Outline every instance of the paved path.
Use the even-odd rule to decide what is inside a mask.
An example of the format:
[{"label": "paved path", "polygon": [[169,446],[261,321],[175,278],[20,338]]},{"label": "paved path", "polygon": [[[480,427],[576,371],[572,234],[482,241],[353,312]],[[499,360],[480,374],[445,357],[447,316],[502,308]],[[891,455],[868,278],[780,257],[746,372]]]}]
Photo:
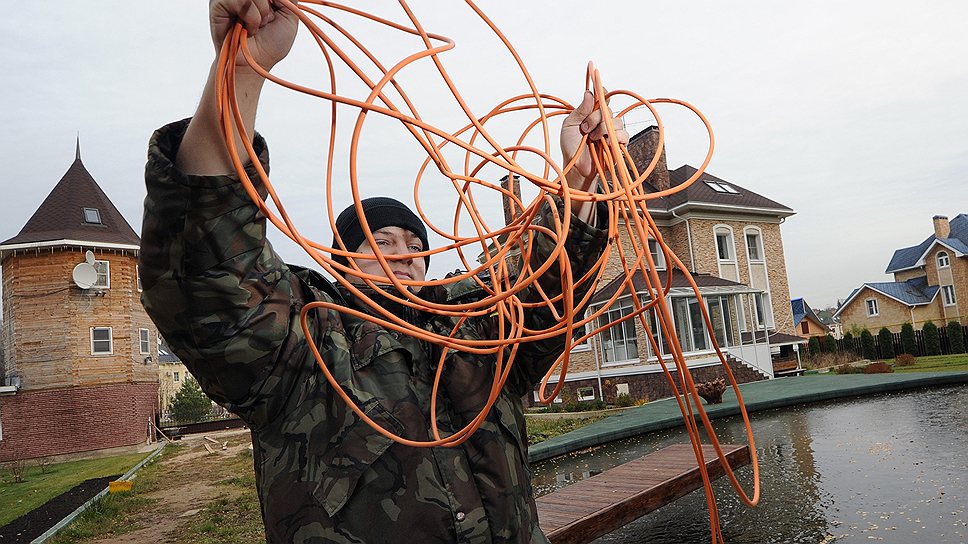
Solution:
[{"label": "paved path", "polygon": [[[909,373],[836,375],[832,374],[794,376],[743,384],[739,387],[747,409],[751,412],[798,404],[932,386],[968,383],[968,372],[919,372]],[[529,447],[529,461],[533,463],[596,445],[645,433],[679,426],[684,423],[678,405],[672,398],[651,402]],[[740,414],[735,395],[730,387],[724,395],[724,402],[718,405],[704,405],[711,420]]]}]

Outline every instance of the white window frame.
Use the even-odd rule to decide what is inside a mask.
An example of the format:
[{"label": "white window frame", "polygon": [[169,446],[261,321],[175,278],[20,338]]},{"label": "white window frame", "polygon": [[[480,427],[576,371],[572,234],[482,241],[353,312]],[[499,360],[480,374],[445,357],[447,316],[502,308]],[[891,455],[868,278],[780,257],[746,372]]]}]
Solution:
[{"label": "white window frame", "polygon": [[[106,289],[110,288],[110,262],[106,260],[94,260],[94,267],[97,272],[97,278],[95,282],[91,288]],[[99,268],[103,266],[103,270]]]},{"label": "white window frame", "polygon": [[[90,327],[91,353],[92,356],[109,355],[113,355],[113,331],[112,327]],[[108,342],[108,351],[99,351],[95,350],[95,342],[104,342]],[[95,340],[95,331],[104,331],[107,330],[108,336],[106,340],[103,339]]]},{"label": "white window frame", "polygon": [[[714,235],[714,241],[717,253],[717,258],[720,263],[726,263],[735,264],[736,258],[734,235],[732,228],[726,225],[718,225],[713,229]],[[720,251],[719,239],[721,234],[727,237],[728,244],[726,249],[728,254],[726,258],[724,258],[720,255]]]},{"label": "white window frame", "polygon": [[657,270],[666,270],[665,254],[664,253],[659,246],[657,240],[653,238],[648,238],[648,247],[651,254]]},{"label": "white window frame", "polygon": [[[638,339],[635,333],[635,318],[633,318],[604,330],[599,333],[597,342],[604,366],[622,365],[637,362],[639,358]],[[617,301],[599,317],[599,325],[611,322],[632,313],[635,309],[630,298],[626,297]],[[607,356],[606,344],[611,344],[613,353],[617,352],[619,343],[627,357],[630,351],[635,352],[631,358],[610,360]],[[626,336],[626,327],[631,327],[633,334],[631,340]],[[617,332],[623,337],[620,343],[615,341]],[[612,339],[609,343],[605,341],[606,333]]]},{"label": "white window frame", "polygon": [[145,355],[150,355],[150,333],[149,329],[143,328],[139,328],[139,350],[140,354]]},{"label": "white window frame", "polygon": [[180,371],[173,371],[173,381],[176,382],[180,382]]},{"label": "white window frame", "polygon": [[865,299],[865,306],[867,314],[867,317],[875,317],[879,315],[878,303],[877,299],[873,298]]},{"label": "white window frame", "polygon": [[[744,230],[744,240],[746,247],[746,253],[748,261],[758,263],[765,262],[765,255],[762,232],[757,228],[749,227]],[[755,259],[751,253],[750,236],[755,236],[755,249],[758,254]]]},{"label": "white window frame", "polygon": [[945,285],[941,287],[943,298],[944,306],[953,306],[957,304],[954,287],[953,285]]},{"label": "white window frame", "polygon": [[[579,402],[595,400],[597,398],[594,387],[590,386],[585,386],[581,387],[576,387],[576,397]],[[590,391],[590,396],[586,394],[583,394],[583,390]]]},{"label": "white window frame", "polygon": [[[706,328],[704,320],[700,318],[699,324],[693,321],[691,312],[693,305],[706,305],[705,298],[693,296],[673,297],[669,299],[672,312],[673,325],[679,338],[683,353],[703,353],[713,350],[710,338],[710,331]],[[694,333],[700,326],[702,330],[704,345],[700,348],[696,346]],[[685,315],[678,311],[684,308],[676,304],[681,301],[685,301]]]},{"label": "white window frame", "polygon": [[950,257],[946,251],[940,251],[937,255],[937,262],[938,268],[950,268]]},{"label": "white window frame", "polygon": [[720,193],[739,194],[737,190],[730,185],[725,182],[719,181],[708,180],[704,180],[707,186],[716,192]]},{"label": "white window frame", "polygon": [[[533,392],[533,399],[535,403],[540,403],[539,393],[540,392],[536,390],[534,391]],[[560,394],[554,398],[553,403],[556,404],[563,403],[563,401],[561,396]]]}]

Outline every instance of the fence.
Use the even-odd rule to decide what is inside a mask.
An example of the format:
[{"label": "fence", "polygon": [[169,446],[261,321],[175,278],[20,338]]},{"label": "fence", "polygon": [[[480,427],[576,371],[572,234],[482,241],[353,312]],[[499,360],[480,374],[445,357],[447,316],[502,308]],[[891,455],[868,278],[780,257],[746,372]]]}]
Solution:
[{"label": "fence", "polygon": [[[850,340],[843,338],[837,341],[837,348],[839,352],[852,351],[862,355],[862,349],[860,337],[855,337]],[[947,355],[952,354],[950,342],[948,336],[948,331],[946,326],[939,326],[938,331],[940,339],[941,349],[941,355]],[[914,330],[917,353],[910,354],[916,356],[924,356],[926,352],[923,330]],[[900,331],[891,334],[894,354],[906,353],[902,346],[901,335]],[[888,358],[883,354],[885,353],[880,344],[880,338],[876,331],[872,331],[874,343],[878,358]],[[968,339],[968,326],[962,326],[963,338]]]}]

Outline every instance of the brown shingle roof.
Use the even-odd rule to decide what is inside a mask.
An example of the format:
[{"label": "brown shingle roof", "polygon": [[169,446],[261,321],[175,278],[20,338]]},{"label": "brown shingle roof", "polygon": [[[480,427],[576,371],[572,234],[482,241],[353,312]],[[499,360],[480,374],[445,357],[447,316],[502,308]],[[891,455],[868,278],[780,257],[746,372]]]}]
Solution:
[{"label": "brown shingle roof", "polygon": [[[678,206],[686,202],[695,203],[703,203],[775,210],[785,215],[794,213],[792,209],[729,181],[723,180],[711,174],[707,171],[691,185],[682,191],[669,196],[670,207]],[[670,172],[670,181],[673,186],[679,185],[687,180],[697,172],[696,168],[688,165],[684,165]],[[724,183],[735,189],[737,193],[717,192],[706,183],[708,181]]]},{"label": "brown shingle roof", "polygon": [[[738,289],[749,290],[749,286],[711,275],[694,273],[692,277],[700,289],[707,288],[724,287]],[[590,300],[591,304],[604,302],[611,298],[620,289],[627,291],[625,284],[627,273],[622,273],[596,292]],[[674,269],[672,273],[671,288],[686,288],[691,287],[682,270]],[[641,272],[637,271],[632,276],[635,292],[646,291],[645,279]],[[659,271],[659,277],[664,288],[668,279],[668,271]]]},{"label": "brown shingle roof", "polygon": [[[73,240],[96,243],[140,245],[140,239],[83,165],[79,155],[61,179],[17,235],[5,241],[1,245],[8,245],[63,240]],[[94,224],[85,222],[84,208],[98,209],[101,224]]]}]

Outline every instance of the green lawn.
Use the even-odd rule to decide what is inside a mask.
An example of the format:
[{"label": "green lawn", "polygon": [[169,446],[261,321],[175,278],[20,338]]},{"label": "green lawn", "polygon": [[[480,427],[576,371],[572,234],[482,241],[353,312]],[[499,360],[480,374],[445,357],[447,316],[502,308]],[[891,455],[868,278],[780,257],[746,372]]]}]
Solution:
[{"label": "green lawn", "polygon": [[918,357],[915,364],[908,366],[895,365],[894,372],[923,372],[946,371],[968,371],[968,354],[959,354],[955,355],[947,355],[923,357]]},{"label": "green lawn", "polygon": [[49,465],[42,470],[38,463],[28,461],[25,473],[25,481],[15,484],[9,465],[0,468],[0,527],[88,479],[123,474],[148,455],[144,453],[69,462]]}]

